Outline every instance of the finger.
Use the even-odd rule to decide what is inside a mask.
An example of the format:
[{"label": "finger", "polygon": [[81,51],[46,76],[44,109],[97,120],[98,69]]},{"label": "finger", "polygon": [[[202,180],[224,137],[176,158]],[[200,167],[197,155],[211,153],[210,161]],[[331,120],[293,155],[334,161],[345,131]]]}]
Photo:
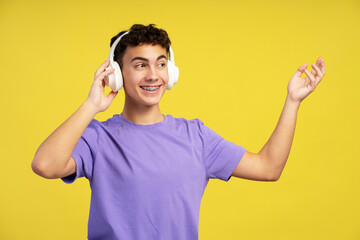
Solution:
[{"label": "finger", "polygon": [[323,73],[322,72],[319,68],[319,67],[314,64],[312,64],[313,71],[314,70],[315,70],[317,74],[320,78],[320,80],[323,76]]},{"label": "finger", "polygon": [[98,69],[95,73],[95,78],[102,72],[105,70],[110,63],[109,59],[108,61],[107,59]]},{"label": "finger", "polygon": [[303,64],[303,65],[299,67],[297,71],[295,72],[294,76],[299,77],[301,77],[302,73],[304,72],[307,67],[307,64]]},{"label": "finger", "polygon": [[321,57],[319,57],[316,62],[316,66],[320,69],[321,69],[322,75],[325,75],[325,66],[324,59]]},{"label": "finger", "polygon": [[321,70],[324,76],[325,74],[325,66],[324,59],[321,57],[319,57],[320,61],[320,65],[319,65]]},{"label": "finger", "polygon": [[106,76],[111,74],[115,72],[115,69],[109,69],[107,70],[106,70],[99,75],[100,78],[104,78]]},{"label": "finger", "polygon": [[110,105],[114,98],[117,96],[118,92],[114,92],[112,91],[110,92],[109,92],[108,96],[107,94],[105,101],[106,99],[107,105]]},{"label": "finger", "polygon": [[316,83],[315,81],[316,86],[319,84],[322,79],[324,75],[318,67],[314,64],[312,65],[313,69],[317,70],[316,71],[318,76],[314,78],[316,79]]},{"label": "finger", "polygon": [[95,79],[95,81],[101,81],[108,75],[109,75],[115,71],[115,69],[111,69],[107,70],[99,74]]},{"label": "finger", "polygon": [[107,100],[110,102],[112,102],[112,101],[116,96],[118,93],[118,91],[116,92],[111,91],[107,96]]},{"label": "finger", "polygon": [[321,61],[321,57],[319,57],[316,62],[316,65],[320,66]]},{"label": "finger", "polygon": [[305,68],[305,73],[310,80],[310,86],[313,87],[315,86],[315,77],[306,69]]},{"label": "finger", "polygon": [[313,68],[311,71],[311,74],[315,76],[316,78],[317,73]]}]

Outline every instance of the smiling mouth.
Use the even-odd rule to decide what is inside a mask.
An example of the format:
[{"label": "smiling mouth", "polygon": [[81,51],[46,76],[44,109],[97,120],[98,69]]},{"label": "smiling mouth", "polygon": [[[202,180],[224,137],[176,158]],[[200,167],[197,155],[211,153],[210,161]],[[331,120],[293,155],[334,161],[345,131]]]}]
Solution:
[{"label": "smiling mouth", "polygon": [[147,91],[153,92],[160,88],[161,85],[157,85],[159,86],[141,86],[139,87]]}]

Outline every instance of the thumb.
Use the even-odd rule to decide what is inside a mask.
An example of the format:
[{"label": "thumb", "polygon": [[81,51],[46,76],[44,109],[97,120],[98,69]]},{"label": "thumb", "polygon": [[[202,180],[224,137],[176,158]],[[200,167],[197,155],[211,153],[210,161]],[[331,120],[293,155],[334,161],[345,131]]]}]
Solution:
[{"label": "thumb", "polygon": [[111,91],[107,96],[108,97],[106,97],[109,102],[112,102],[114,98],[115,98],[118,93],[118,91],[116,92]]}]

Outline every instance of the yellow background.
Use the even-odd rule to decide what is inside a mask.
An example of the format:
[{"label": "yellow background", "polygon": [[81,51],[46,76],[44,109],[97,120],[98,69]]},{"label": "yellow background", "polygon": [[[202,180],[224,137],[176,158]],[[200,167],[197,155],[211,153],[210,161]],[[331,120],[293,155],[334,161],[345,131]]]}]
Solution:
[{"label": "yellow background", "polygon": [[[253,152],[260,151],[275,127],[285,101],[287,83],[299,66],[306,62],[309,66],[321,55],[326,61],[326,75],[318,87],[302,104],[299,111],[294,143],[286,166],[279,182],[259,182],[233,178],[228,183],[217,180],[210,180],[202,201],[200,213],[199,240],[235,239],[360,239],[360,187],[359,131],[360,1],[218,1],[18,1],[2,0],[0,4],[1,77],[0,98],[1,108],[0,227],[0,239],[86,239],[91,190],[87,179],[83,178],[70,185],[63,183],[60,179],[50,180],[42,178],[32,172],[31,163],[38,146],[81,105],[88,95],[96,69],[107,59],[111,37],[135,23],[154,23],[168,32],[172,41],[176,63],[180,70],[179,82],[162,99],[161,110],[176,117],[198,118],[225,138]],[[104,120],[122,111],[124,94],[122,89],[109,109],[94,118]]]}]

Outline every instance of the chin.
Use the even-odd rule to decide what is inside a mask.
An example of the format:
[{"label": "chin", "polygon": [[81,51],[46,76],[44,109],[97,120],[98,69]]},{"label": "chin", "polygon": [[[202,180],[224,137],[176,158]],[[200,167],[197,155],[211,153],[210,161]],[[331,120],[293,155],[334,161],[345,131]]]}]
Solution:
[{"label": "chin", "polygon": [[143,99],[142,102],[143,104],[150,107],[151,106],[158,105],[160,102],[161,98],[159,99]]}]

